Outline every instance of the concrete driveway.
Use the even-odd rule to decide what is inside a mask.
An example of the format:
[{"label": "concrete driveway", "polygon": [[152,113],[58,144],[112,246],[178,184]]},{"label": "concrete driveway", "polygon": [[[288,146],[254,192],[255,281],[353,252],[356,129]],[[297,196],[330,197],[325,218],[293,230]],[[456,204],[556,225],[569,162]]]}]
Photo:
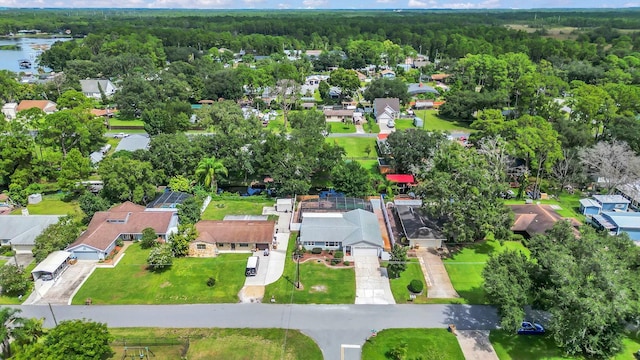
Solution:
[{"label": "concrete driveway", "polygon": [[482,360],[499,360],[499,359],[489,339],[489,335],[490,331],[486,330],[458,330],[456,333],[458,342],[465,357],[465,359]]},{"label": "concrete driveway", "polygon": [[423,249],[421,248],[416,251],[426,282],[428,289],[428,298],[455,298],[459,297],[452,284],[442,260],[440,256],[428,249]]},{"label": "concrete driveway", "polygon": [[354,259],[356,282],[356,295],[355,304],[396,304],[391,291],[388,277],[385,269],[380,267],[378,257],[374,255],[360,255],[356,252]]},{"label": "concrete driveway", "polygon": [[70,304],[72,298],[80,287],[92,272],[96,265],[95,261],[78,261],[75,265],[70,265],[56,281],[51,281],[43,282],[43,286],[38,290],[33,292],[25,304],[41,305],[52,304],[65,305]]}]

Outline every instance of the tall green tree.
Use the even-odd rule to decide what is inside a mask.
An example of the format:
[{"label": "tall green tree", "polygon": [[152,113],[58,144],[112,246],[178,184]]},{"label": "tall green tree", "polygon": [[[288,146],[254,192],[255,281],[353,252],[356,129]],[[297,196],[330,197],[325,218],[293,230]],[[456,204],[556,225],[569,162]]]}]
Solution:
[{"label": "tall green tree", "polygon": [[408,129],[404,131],[397,131],[390,134],[387,139],[387,143],[392,156],[391,162],[396,172],[416,174],[423,168],[428,167],[430,161],[435,155],[447,139],[445,134],[437,131],[429,132],[419,129]]},{"label": "tall green tree", "polygon": [[200,162],[199,162],[195,172],[195,175],[199,183],[214,193],[216,193],[218,188],[217,181],[217,176],[221,174],[228,175],[228,170],[224,165],[222,161],[218,160],[215,157],[203,158]]},{"label": "tall green tree", "polygon": [[474,150],[465,148],[454,142],[440,150],[433,160],[433,165],[430,170],[421,172],[418,177],[424,180],[415,190],[424,200],[424,208],[431,217],[444,223],[442,230],[447,239],[454,242],[471,242],[482,240],[491,232],[497,239],[508,239],[511,233],[510,229],[513,221],[513,214],[504,204],[500,197],[507,189],[503,183],[494,181],[493,169],[487,162],[485,157]]},{"label": "tall green tree", "polygon": [[61,322],[47,333],[43,341],[24,347],[21,352],[16,354],[15,359],[20,360],[70,359],[71,360],[105,360],[110,358],[115,354],[110,345],[110,343],[113,339],[109,332],[106,324],[82,320],[69,320]]},{"label": "tall green tree", "polygon": [[11,351],[10,340],[14,335],[15,327],[12,326],[12,324],[21,319],[18,315],[21,311],[20,309],[7,307],[2,307],[0,310],[0,342],[2,345],[3,350],[2,355],[5,357],[9,357],[12,355]]},{"label": "tall green tree", "polygon": [[66,216],[61,218],[57,223],[50,225],[38,236],[34,240],[35,244],[32,251],[34,255],[36,262],[40,262],[45,259],[48,255],[54,251],[66,249],[65,248],[70,244],[77,239],[81,232],[82,227],[78,221],[73,216]]},{"label": "tall green tree", "polygon": [[101,195],[113,203],[125,201],[130,201],[140,204],[145,204],[153,199],[156,194],[156,189],[161,174],[157,173],[149,162],[141,161],[124,157],[115,158],[111,157],[106,159],[101,162],[98,170],[104,185]]},{"label": "tall green tree", "polygon": [[371,194],[371,179],[368,170],[363,167],[357,161],[352,161],[334,167],[331,173],[331,181],[336,191],[345,193],[347,196],[358,197],[364,197]]},{"label": "tall green tree", "polygon": [[377,98],[398,98],[404,104],[409,100],[408,87],[400,78],[391,79],[385,78],[381,78],[371,82],[363,94],[364,98],[371,103]]},{"label": "tall green tree", "polygon": [[78,149],[75,148],[70,150],[66,157],[62,161],[60,171],[58,178],[58,184],[63,191],[70,191],[77,188],[76,184],[80,181],[88,178],[92,170],[90,160],[88,157],[82,155]]},{"label": "tall green tree", "polygon": [[395,244],[391,252],[389,263],[387,267],[389,278],[398,278],[402,272],[406,270],[408,261],[407,254],[407,248],[397,244]]}]

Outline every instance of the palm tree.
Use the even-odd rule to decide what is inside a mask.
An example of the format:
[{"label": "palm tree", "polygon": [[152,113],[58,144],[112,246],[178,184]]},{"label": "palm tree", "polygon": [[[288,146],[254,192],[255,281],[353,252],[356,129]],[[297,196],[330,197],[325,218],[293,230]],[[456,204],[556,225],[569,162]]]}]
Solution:
[{"label": "palm tree", "polygon": [[27,318],[23,319],[15,320],[21,324],[13,330],[13,334],[12,334],[15,339],[16,344],[21,346],[33,344],[38,342],[38,340],[45,334],[43,327],[44,319]]},{"label": "palm tree", "polygon": [[6,359],[11,356],[11,351],[9,339],[13,336],[15,327],[13,326],[15,322],[20,322],[21,318],[16,315],[22,310],[12,308],[5,307],[0,309],[0,343],[2,346],[2,353]]},{"label": "palm tree", "polygon": [[213,192],[217,192],[217,184],[216,175],[221,174],[228,175],[228,171],[221,160],[217,160],[214,155],[211,157],[202,159],[198,164],[195,173],[198,182],[202,184]]},{"label": "palm tree", "polygon": [[378,183],[377,190],[378,192],[386,195],[387,199],[392,198],[393,198],[394,194],[398,189],[398,187],[396,183],[391,181],[386,178],[384,178]]}]

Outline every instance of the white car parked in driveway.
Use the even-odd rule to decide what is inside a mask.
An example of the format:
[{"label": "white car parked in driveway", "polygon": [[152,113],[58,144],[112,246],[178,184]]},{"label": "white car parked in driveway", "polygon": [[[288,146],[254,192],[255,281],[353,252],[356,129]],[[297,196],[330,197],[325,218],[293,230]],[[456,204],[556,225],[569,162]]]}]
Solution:
[{"label": "white car parked in driveway", "polygon": [[122,132],[120,133],[114,134],[114,136],[113,137],[117,139],[121,139],[125,138],[129,136],[130,135]]}]

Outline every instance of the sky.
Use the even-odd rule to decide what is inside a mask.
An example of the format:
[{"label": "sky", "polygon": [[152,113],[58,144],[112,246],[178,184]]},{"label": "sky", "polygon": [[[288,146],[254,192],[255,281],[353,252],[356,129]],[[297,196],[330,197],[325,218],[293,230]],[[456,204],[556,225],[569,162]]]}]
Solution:
[{"label": "sky", "polygon": [[109,0],[55,0],[51,1],[41,0],[0,0],[0,7],[43,8],[145,8],[156,9],[161,8],[206,9],[521,9],[544,8],[617,8],[640,7],[640,0],[613,0],[609,1],[593,0],[531,0],[527,1],[519,0],[120,0],[116,2]]}]

